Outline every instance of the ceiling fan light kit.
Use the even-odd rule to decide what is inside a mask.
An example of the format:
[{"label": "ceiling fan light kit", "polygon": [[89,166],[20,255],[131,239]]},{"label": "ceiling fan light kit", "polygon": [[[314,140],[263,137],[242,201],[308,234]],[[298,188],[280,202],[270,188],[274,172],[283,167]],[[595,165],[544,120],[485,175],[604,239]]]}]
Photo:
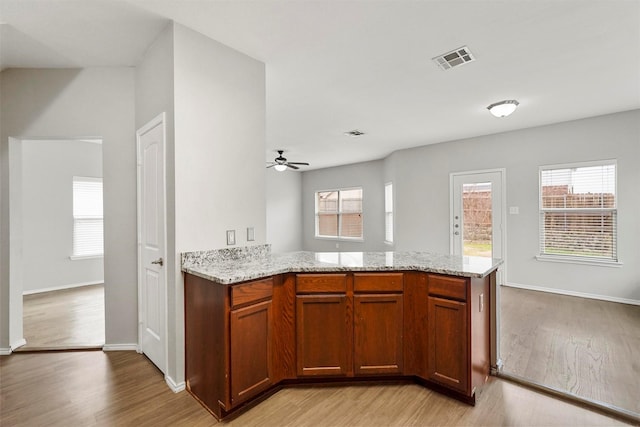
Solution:
[{"label": "ceiling fan light kit", "polygon": [[273,167],[276,171],[281,172],[285,171],[290,168],[291,169],[298,170],[300,165],[307,166],[310,164],[309,163],[303,162],[291,162],[287,161],[287,159],[283,157],[284,150],[277,150],[279,155],[275,158],[273,162],[269,162],[269,164],[265,167],[269,168]]}]

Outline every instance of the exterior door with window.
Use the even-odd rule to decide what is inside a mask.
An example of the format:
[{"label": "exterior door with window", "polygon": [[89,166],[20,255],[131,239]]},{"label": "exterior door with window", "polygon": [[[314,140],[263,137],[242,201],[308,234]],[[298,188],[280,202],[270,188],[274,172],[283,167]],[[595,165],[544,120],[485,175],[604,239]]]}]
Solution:
[{"label": "exterior door with window", "polygon": [[[496,170],[455,174],[451,175],[451,192],[452,208],[450,225],[451,239],[451,251],[453,255],[504,258],[503,247],[503,181],[504,171]],[[497,275],[498,285],[503,283],[503,270],[501,269]]]},{"label": "exterior door with window", "polygon": [[166,321],[167,312],[166,303],[166,268],[164,264],[166,257],[165,226],[164,159],[165,129],[164,114],[155,118],[137,132],[138,146],[138,205],[139,255],[139,341],[140,349],[162,372],[166,373],[167,348]]}]

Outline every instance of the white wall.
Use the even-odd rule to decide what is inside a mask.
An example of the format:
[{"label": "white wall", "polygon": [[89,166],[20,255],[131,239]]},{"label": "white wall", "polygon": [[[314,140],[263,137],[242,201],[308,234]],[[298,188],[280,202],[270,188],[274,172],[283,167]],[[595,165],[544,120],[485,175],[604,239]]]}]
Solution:
[{"label": "white wall", "polygon": [[104,204],[105,255],[104,261],[105,289],[106,344],[128,344],[137,342],[136,190],[134,84],[134,68],[89,68],[85,69],[8,69],[0,72],[0,84],[2,95],[0,102],[1,129],[0,142],[0,162],[1,174],[0,203],[2,211],[0,229],[0,286],[2,321],[0,328],[0,348],[9,347],[8,320],[5,313],[9,312],[9,248],[9,223],[10,199],[9,195],[8,140],[10,136],[22,139],[35,139],[42,136],[57,139],[88,137],[101,137],[103,141]]},{"label": "white wall", "polygon": [[[236,229],[236,245],[264,244],[266,234],[265,193],[265,77],[264,64],[185,27],[175,25],[175,106],[176,242],[179,251],[202,250],[226,246],[226,230]],[[246,242],[246,227],[255,227],[255,242]]]},{"label": "white wall", "polygon": [[[494,168],[506,168],[507,206],[519,206],[520,214],[507,216],[507,251],[508,271],[507,283],[552,288],[565,291],[592,294],[625,300],[640,301],[640,265],[637,261],[637,243],[640,239],[640,121],[640,110],[627,112],[445,143],[398,151],[385,160],[385,180],[394,180],[396,202],[396,250],[428,250],[449,253],[449,173]],[[601,159],[618,159],[618,199],[619,203],[618,254],[624,266],[618,268],[542,262],[534,259],[538,252],[538,166],[544,165],[596,160]]]},{"label": "white wall", "polygon": [[[179,265],[181,252],[226,247],[226,230],[236,229],[236,245],[264,244],[266,233],[265,180],[264,154],[265,150],[265,83],[264,64],[185,27],[172,22],[147,51],[136,69],[136,123],[139,127],[162,112],[167,112],[167,269],[168,375],[178,387],[184,382],[184,336],[183,281]],[[246,242],[246,227],[255,227],[255,242]]]},{"label": "white wall", "polygon": [[272,252],[289,252],[302,250],[302,173],[289,171],[279,172],[272,168],[266,171],[266,242],[270,244]]},{"label": "white wall", "polygon": [[74,176],[89,177],[102,177],[102,144],[72,140],[24,140],[22,144],[22,250],[23,271],[22,276],[24,293],[55,288],[61,288],[83,284],[102,283],[104,277],[103,258],[75,260],[69,258],[73,251],[73,196],[72,185]]},{"label": "white wall", "polygon": [[183,379],[184,367],[176,365],[181,343],[176,343],[176,335],[181,326],[176,318],[176,277],[180,276],[179,255],[175,249],[175,167],[174,96],[174,24],[170,23],[147,50],[141,60],[136,67],[136,128],[140,128],[161,113],[165,112],[166,137],[165,135],[166,193],[167,251],[166,255],[167,301],[168,311],[167,316],[168,328],[167,344],[168,348],[167,375],[178,385]]},{"label": "white wall", "polygon": [[[382,251],[391,250],[391,246],[384,244],[384,185],[387,181],[383,179],[384,161],[379,160],[344,166],[308,171],[303,173],[302,182],[303,246],[304,250],[315,251]],[[315,238],[315,192],[349,187],[363,187],[363,230],[364,240],[360,242]]]}]

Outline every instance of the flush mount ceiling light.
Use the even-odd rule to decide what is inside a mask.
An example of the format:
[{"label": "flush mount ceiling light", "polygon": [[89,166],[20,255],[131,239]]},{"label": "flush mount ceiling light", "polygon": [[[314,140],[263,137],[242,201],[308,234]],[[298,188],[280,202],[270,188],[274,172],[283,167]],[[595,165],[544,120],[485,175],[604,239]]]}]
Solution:
[{"label": "flush mount ceiling light", "polygon": [[490,111],[490,113],[496,117],[504,117],[508,116],[514,112],[519,104],[518,100],[505,100],[490,105],[486,108]]}]

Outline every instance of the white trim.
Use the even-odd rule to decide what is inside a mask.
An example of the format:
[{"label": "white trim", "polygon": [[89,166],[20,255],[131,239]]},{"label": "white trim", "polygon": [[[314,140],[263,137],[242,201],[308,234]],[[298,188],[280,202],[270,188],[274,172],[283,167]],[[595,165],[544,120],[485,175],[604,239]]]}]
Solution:
[{"label": "white trim", "polygon": [[137,351],[138,345],[137,343],[131,343],[127,344],[105,344],[102,348],[103,352],[118,351]]},{"label": "white trim", "polygon": [[24,338],[20,338],[15,342],[11,344],[11,350],[14,351],[19,348],[27,344],[27,342]]},{"label": "white trim", "polygon": [[75,261],[79,260],[92,259],[102,259],[104,258],[104,254],[98,254],[94,255],[79,255],[81,256],[73,255],[69,256],[69,259]]},{"label": "white trim", "polygon": [[184,381],[179,383],[176,383],[170,376],[166,375],[165,376],[165,381],[166,383],[173,392],[176,393],[183,391],[186,389],[186,384]]},{"label": "white trim", "polygon": [[535,256],[536,260],[544,262],[553,262],[560,263],[577,264],[598,266],[613,267],[620,267],[624,264],[619,261],[615,261],[604,259],[599,259],[597,258],[591,259],[588,257],[576,257],[564,256],[542,255]]},{"label": "white trim", "polygon": [[162,186],[164,219],[164,253],[162,257],[167,261],[167,268],[164,275],[164,311],[164,366],[159,368],[165,375],[169,370],[169,346],[168,317],[169,311],[168,306],[169,282],[168,278],[169,274],[168,264],[167,223],[167,209],[166,178],[167,172],[166,157],[167,145],[166,112],[162,112],[156,116],[136,131],[136,175],[137,195],[136,199],[137,207],[137,250],[138,260],[137,264],[138,280],[137,286],[138,294],[138,342],[134,350],[141,354],[144,353],[142,346],[143,327],[142,312],[143,314],[142,283],[142,234],[141,229],[142,225],[141,208],[141,168],[142,164],[140,148],[140,140],[141,136],[160,124],[161,125],[163,134],[162,160],[163,166]]},{"label": "white trim", "polygon": [[[316,190],[314,193],[314,197],[315,211],[314,215],[315,231],[314,238],[320,240],[350,241],[355,242],[365,242],[364,231],[364,186],[355,186],[353,187],[349,187],[325,190]],[[362,197],[362,207],[360,213],[362,220],[362,237],[346,237],[340,236],[342,229],[342,222],[341,217],[343,214],[340,203],[340,193],[344,191],[350,191],[353,190],[360,190]],[[338,215],[338,225],[337,236],[331,236],[319,235],[319,224],[318,199],[317,195],[321,192],[338,192],[338,212],[335,213]]]},{"label": "white trim", "polygon": [[94,281],[90,282],[85,282],[73,284],[64,285],[53,287],[30,290],[23,291],[23,295],[28,295],[41,293],[53,291],[62,290],[80,287],[97,285],[104,284],[104,281]]},{"label": "white trim", "polygon": [[599,300],[640,306],[640,300],[608,296],[604,295],[587,293],[565,290],[561,289],[537,286],[521,284],[511,282],[502,286],[504,286],[528,290],[545,292],[562,295],[578,297]]},{"label": "white trim", "polygon": [[0,356],[6,356],[11,355],[12,351],[10,347],[8,348],[0,348]]},{"label": "white trim", "polygon": [[591,167],[608,165],[613,164],[617,166],[617,159],[614,158],[610,159],[598,160],[586,161],[582,161],[567,163],[556,164],[544,165],[539,166],[539,170],[568,169],[578,167]]}]

